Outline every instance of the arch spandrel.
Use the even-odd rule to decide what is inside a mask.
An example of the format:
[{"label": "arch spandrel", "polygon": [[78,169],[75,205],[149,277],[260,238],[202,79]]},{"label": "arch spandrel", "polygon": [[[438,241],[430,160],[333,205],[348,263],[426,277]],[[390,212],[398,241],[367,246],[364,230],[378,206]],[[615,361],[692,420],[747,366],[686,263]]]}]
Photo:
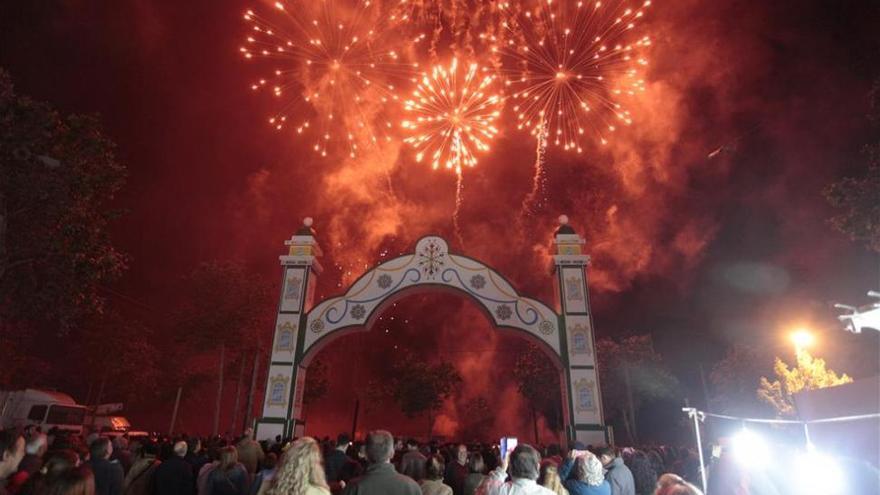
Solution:
[{"label": "arch spandrel", "polygon": [[448,243],[439,236],[427,236],[418,242],[413,253],[401,256],[376,266],[356,280],[344,295],[328,299],[315,307],[308,313],[303,354],[308,354],[317,343],[332,334],[345,329],[367,325],[371,318],[383,303],[413,289],[433,287],[451,289],[466,294],[482,307],[496,326],[522,330],[540,340],[557,355],[561,355],[557,313],[539,301],[520,295],[503,276],[479,261],[449,252]]}]

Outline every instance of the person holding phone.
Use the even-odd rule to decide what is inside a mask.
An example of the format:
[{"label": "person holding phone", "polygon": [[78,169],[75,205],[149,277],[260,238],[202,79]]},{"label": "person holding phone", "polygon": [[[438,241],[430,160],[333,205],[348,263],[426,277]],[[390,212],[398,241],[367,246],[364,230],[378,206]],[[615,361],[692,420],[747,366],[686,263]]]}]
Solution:
[{"label": "person holding phone", "polygon": [[[537,450],[526,444],[520,444],[504,457],[500,466],[491,472],[484,485],[485,490],[481,492],[487,495],[556,495],[552,491],[538,484],[537,480],[539,476],[541,457]],[[510,479],[505,481],[509,475]]]}]

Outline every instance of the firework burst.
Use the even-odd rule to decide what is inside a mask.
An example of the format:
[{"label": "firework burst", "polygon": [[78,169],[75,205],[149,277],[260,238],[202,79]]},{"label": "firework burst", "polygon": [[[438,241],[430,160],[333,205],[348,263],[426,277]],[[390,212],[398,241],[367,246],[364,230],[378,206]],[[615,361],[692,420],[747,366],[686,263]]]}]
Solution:
[{"label": "firework burst", "polygon": [[429,160],[434,169],[443,168],[454,171],[460,175],[464,167],[474,167],[478,162],[476,154],[487,152],[490,148],[489,143],[498,133],[495,123],[500,114],[503,99],[495,90],[496,77],[489,71],[481,69],[477,63],[461,64],[454,58],[448,66],[436,65],[431,72],[423,74],[411,98],[404,102],[404,108],[412,117],[402,122],[402,127],[412,134],[403,140],[416,149],[416,161]]},{"label": "firework burst", "polygon": [[389,140],[393,125],[387,115],[387,106],[397,100],[398,85],[414,77],[418,64],[404,61],[400,40],[393,37],[389,27],[393,20],[379,4],[370,0],[286,0],[275,2],[273,8],[264,14],[249,9],[243,16],[251,28],[241,52],[246,59],[262,59],[272,64],[271,75],[253,83],[251,89],[271,91],[278,101],[278,108],[268,119],[270,125],[279,130],[291,127],[299,134],[313,135],[313,149],[322,156],[327,156],[329,148],[334,145],[345,149],[353,158],[360,147]]},{"label": "firework burst", "polygon": [[620,126],[632,124],[631,114],[622,104],[623,97],[645,90],[641,70],[648,63],[641,53],[650,43],[649,37],[635,35],[635,29],[651,2],[646,0],[634,8],[627,6],[626,0],[537,0],[537,5],[512,11],[506,27],[511,33],[506,42],[494,47],[513,66],[505,70],[505,84],[518,125],[546,144],[552,144],[569,151],[582,152],[584,137],[594,138],[601,144],[607,143],[608,136]]}]

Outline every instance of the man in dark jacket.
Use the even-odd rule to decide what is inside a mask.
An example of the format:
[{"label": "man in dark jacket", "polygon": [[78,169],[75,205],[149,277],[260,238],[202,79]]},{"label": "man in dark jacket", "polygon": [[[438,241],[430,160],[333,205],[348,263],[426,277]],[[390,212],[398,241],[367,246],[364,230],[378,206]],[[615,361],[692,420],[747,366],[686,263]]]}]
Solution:
[{"label": "man in dark jacket", "polygon": [[338,435],[335,448],[324,457],[324,463],[326,478],[332,492],[336,493],[341,491],[341,488],[352,479],[361,474],[361,465],[349,457],[346,452],[351,443],[349,436],[345,432]]},{"label": "man in dark jacket", "polygon": [[417,441],[411,439],[406,442],[407,451],[402,455],[398,469],[400,473],[410,477],[417,482],[421,482],[425,477],[425,467],[427,459],[424,455],[419,452],[419,446]]},{"label": "man in dark jacket", "polygon": [[167,460],[159,465],[156,469],[154,480],[155,488],[155,495],[192,495],[195,491],[195,481],[191,465],[184,458],[187,453],[187,443],[184,441],[179,441],[174,444],[173,451],[173,455]]},{"label": "man in dark jacket", "polygon": [[616,451],[613,447],[607,446],[598,450],[598,456],[604,467],[607,471],[605,477],[611,486],[611,491],[612,495],[635,495],[635,485],[633,476],[630,470],[624,463],[623,459],[616,455]]},{"label": "man in dark jacket", "polygon": [[443,481],[453,489],[454,495],[463,495],[463,487],[464,479],[469,475],[469,470],[467,465],[468,455],[467,447],[463,444],[458,444],[451,453],[452,458],[446,467]]},{"label": "man in dark jacket", "polygon": [[346,487],[343,493],[345,495],[421,495],[421,490],[418,484],[410,478],[397,473],[393,465],[390,461],[394,454],[394,440],[392,434],[383,430],[378,430],[369,433],[366,440],[366,456],[370,463],[363,476],[351,481]]},{"label": "man in dark jacket", "polygon": [[109,460],[113,452],[111,441],[104,437],[93,440],[89,447],[90,453],[90,459],[87,463],[94,473],[95,483],[95,495],[121,495],[123,486],[124,474],[122,466],[117,462],[112,462]]}]

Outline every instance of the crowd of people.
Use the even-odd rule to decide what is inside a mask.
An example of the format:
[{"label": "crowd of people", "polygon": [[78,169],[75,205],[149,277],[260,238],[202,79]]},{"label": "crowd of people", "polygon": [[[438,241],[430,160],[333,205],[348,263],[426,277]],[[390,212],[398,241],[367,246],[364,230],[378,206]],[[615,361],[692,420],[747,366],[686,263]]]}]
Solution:
[{"label": "crowd of people", "polygon": [[415,440],[396,441],[388,431],[371,431],[362,442],[353,442],[347,434],[321,440],[305,437],[293,440],[255,441],[250,430],[237,439],[182,437],[90,437],[29,429],[24,432],[0,431],[0,495],[457,495],[690,495],[702,493],[691,483],[699,473],[692,454],[684,449],[659,448],[644,450],[604,448],[594,449],[575,442],[566,453],[557,445],[535,447],[522,443],[502,458],[498,445],[422,443]]}]

